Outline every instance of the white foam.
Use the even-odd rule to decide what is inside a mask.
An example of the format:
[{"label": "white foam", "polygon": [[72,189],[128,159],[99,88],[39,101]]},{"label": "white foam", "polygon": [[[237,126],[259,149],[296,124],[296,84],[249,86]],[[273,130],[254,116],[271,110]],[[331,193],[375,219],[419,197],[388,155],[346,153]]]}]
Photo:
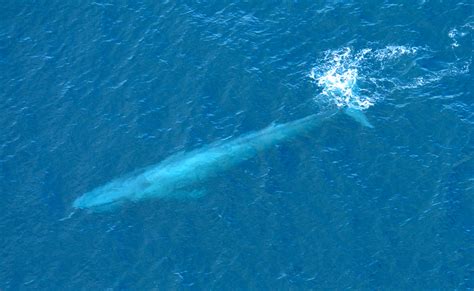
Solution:
[{"label": "white foam", "polygon": [[[380,100],[398,90],[411,90],[436,84],[447,78],[470,73],[469,69],[472,62],[472,56],[462,57],[455,53],[456,61],[446,62],[443,67],[431,68],[424,66],[423,62],[418,63],[418,59],[430,59],[436,52],[426,47],[413,47],[398,45],[392,45],[379,49],[373,49],[367,48],[357,51],[347,47],[335,50],[325,51],[316,66],[312,68],[308,76],[313,80],[321,91],[313,98],[316,102],[334,104],[340,108],[351,108],[359,110],[368,109]],[[453,48],[460,44],[456,41],[469,34],[474,28],[474,24],[469,23],[457,28],[452,29],[447,35],[453,39]]]},{"label": "white foam", "polygon": [[359,73],[358,68],[360,63],[371,50],[367,48],[356,54],[353,54],[351,49],[347,47],[339,50],[325,52],[324,62],[319,66],[312,69],[309,75],[310,78],[313,79],[322,90],[321,94],[333,102],[337,107],[349,107],[362,110],[368,108],[374,104],[374,100],[367,96],[360,96],[358,92],[357,84]]},{"label": "white foam", "polygon": [[397,76],[392,77],[384,71],[386,67],[388,72],[394,65],[403,58],[416,55],[420,48],[397,45],[392,45],[379,49],[364,48],[358,51],[354,51],[348,47],[336,50],[330,50],[325,52],[318,65],[311,69],[309,76],[322,90],[315,98],[318,102],[323,101],[328,101],[339,107],[346,107],[360,110],[364,110],[370,108],[390,90],[397,86]]}]

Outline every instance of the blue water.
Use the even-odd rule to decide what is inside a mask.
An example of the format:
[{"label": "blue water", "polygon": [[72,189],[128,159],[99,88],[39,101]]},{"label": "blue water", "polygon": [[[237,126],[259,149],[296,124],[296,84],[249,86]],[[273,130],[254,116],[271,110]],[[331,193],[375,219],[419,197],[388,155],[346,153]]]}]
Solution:
[{"label": "blue water", "polygon": [[[474,6],[471,1],[284,1],[281,5],[269,1],[184,3],[147,1],[92,1],[3,1],[0,23],[0,290],[104,290],[193,289],[197,290],[350,289],[474,289],[474,113],[473,62]],[[335,109],[341,111],[310,131],[280,143],[202,183],[207,195],[178,199],[155,199],[130,203],[112,211],[98,213],[74,208],[72,203],[83,194],[115,179],[155,164],[179,152],[187,152],[279,124]],[[348,108],[362,111],[373,128],[369,128],[341,112]]]}]

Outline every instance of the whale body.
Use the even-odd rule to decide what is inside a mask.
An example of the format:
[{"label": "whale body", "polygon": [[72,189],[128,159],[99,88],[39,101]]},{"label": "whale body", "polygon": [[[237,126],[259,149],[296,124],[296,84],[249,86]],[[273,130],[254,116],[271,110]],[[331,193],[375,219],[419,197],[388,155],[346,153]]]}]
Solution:
[{"label": "whale body", "polygon": [[[166,198],[186,198],[199,197],[205,194],[204,190],[200,187],[203,182],[223,171],[251,158],[270,147],[314,128],[327,118],[337,113],[337,111],[323,114],[316,114],[284,124],[272,125],[259,131],[243,135],[234,139],[216,142],[199,149],[184,153],[174,155],[157,164],[140,171],[136,174],[116,179],[81,196],[73,202],[73,208],[88,209],[94,211],[101,211],[110,210],[126,202],[136,202],[149,199]],[[356,120],[366,127],[371,124],[362,117],[364,113],[357,113]]]}]

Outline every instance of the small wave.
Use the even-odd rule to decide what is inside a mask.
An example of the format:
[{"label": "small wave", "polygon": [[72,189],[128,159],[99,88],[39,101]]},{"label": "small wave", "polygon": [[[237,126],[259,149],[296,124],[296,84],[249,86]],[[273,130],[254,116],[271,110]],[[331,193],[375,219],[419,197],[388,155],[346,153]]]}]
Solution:
[{"label": "small wave", "polygon": [[397,58],[404,55],[411,55],[415,54],[418,50],[419,48],[415,47],[397,46],[387,46],[386,48],[377,50],[374,53],[374,57],[378,60],[382,61],[388,59],[392,59]]},{"label": "small wave", "polygon": [[456,48],[460,46],[460,42],[459,44],[460,39],[466,37],[470,32],[474,30],[474,23],[466,23],[466,24],[460,27],[451,29],[448,33],[448,37],[452,40],[451,46],[452,48]]},{"label": "small wave", "polygon": [[456,76],[469,73],[469,68],[471,61],[470,59],[466,61],[459,61],[455,63],[449,64],[447,68],[438,70],[438,71],[429,72],[424,76],[415,77],[412,81],[401,84],[397,87],[400,89],[413,89],[426,86],[435,83],[440,82],[443,78]]}]

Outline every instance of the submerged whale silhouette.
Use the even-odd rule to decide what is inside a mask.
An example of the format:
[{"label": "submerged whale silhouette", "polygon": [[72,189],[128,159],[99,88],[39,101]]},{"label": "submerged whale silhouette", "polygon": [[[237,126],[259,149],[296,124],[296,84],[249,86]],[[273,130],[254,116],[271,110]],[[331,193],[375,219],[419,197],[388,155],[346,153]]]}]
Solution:
[{"label": "submerged whale silhouette", "polygon": [[[216,142],[199,149],[186,153],[174,155],[158,164],[147,168],[135,175],[131,175],[114,180],[79,197],[73,203],[73,207],[81,209],[88,209],[94,211],[102,211],[111,210],[125,202],[135,202],[155,198],[176,198],[199,197],[205,194],[204,190],[198,188],[199,184],[221,172],[253,157],[258,153],[270,147],[314,128],[329,117],[337,113],[338,111],[311,115],[301,119],[283,124],[269,126],[259,131],[247,134],[229,141]],[[362,111],[352,110],[344,112],[366,127],[372,127]]]}]

